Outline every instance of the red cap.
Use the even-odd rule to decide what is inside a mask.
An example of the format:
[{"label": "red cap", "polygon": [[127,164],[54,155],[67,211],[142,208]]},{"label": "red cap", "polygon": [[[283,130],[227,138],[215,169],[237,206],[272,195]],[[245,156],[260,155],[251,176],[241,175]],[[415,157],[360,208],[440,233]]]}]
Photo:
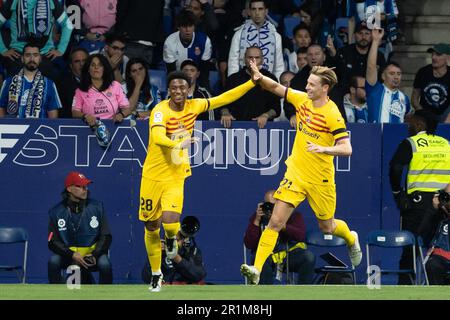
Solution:
[{"label": "red cap", "polygon": [[92,181],[86,178],[82,173],[73,171],[68,174],[65,180],[65,187],[68,187],[74,185],[81,186],[85,186],[92,182]]}]

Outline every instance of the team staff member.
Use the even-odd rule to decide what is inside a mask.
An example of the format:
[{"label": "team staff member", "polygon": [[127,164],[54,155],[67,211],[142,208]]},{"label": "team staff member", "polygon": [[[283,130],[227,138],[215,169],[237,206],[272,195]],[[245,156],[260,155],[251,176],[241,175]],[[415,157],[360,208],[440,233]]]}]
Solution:
[{"label": "team staff member", "polygon": [[48,262],[48,275],[50,283],[62,283],[61,270],[65,269],[72,264],[78,264],[81,268],[81,283],[92,283],[91,271],[99,271],[99,283],[104,284],[112,284],[112,269],[108,255],[108,251],[112,241],[112,236],[109,227],[106,214],[102,202],[92,199],[88,197],[88,185],[92,182],[79,172],[70,172],[65,179],[65,189],[62,195],[64,199],[49,211],[49,226],[48,247],[54,254]]},{"label": "team staff member", "polygon": [[286,162],[287,168],[284,178],[274,196],[277,199],[267,228],[263,231],[258,246],[254,266],[243,264],[240,271],[253,284],[258,284],[261,270],[266,260],[273,251],[280,231],[286,224],[294,209],[306,198],[314,211],[320,228],[324,233],[333,234],[343,238],[347,244],[351,261],[354,266],[360,265],[362,256],[357,233],[349,230],[345,221],[334,218],[336,203],[336,194],[334,180],[334,156],[351,156],[352,148],[343,118],[336,105],[328,97],[328,93],[337,82],[337,77],[333,70],[326,67],[317,66],[312,68],[306,87],[307,93],[287,88],[260,73],[254,61],[250,61],[253,79],[264,89],[284,98],[295,107],[298,126],[292,153]]},{"label": "team staff member", "polygon": [[[391,187],[401,218],[401,229],[410,231],[425,238],[435,224],[432,203],[432,199],[437,191],[446,187],[450,180],[450,149],[449,142],[445,138],[435,135],[439,119],[428,110],[422,109],[407,118],[409,137],[400,143],[391,161],[389,174]],[[404,248],[400,261],[400,269],[412,269],[413,260],[411,248]],[[406,192],[401,186],[403,168],[408,165],[408,172],[406,182]],[[398,285],[411,284],[408,275],[399,275]]]},{"label": "team staff member", "polygon": [[255,86],[251,80],[216,97],[208,99],[187,99],[190,85],[190,78],[181,72],[173,72],[168,75],[168,92],[171,98],[160,103],[153,109],[150,118],[150,136],[147,156],[143,167],[140,194],[140,202],[139,219],[145,222],[145,243],[149,261],[152,269],[152,281],[149,289],[153,292],[160,292],[162,282],[160,232],[161,222],[165,232],[166,253],[169,260],[177,254],[177,247],[176,236],[180,228],[180,216],[183,204],[184,180],[191,175],[187,149],[196,139],[191,137],[196,119],[199,114],[228,104],[238,99]]}]

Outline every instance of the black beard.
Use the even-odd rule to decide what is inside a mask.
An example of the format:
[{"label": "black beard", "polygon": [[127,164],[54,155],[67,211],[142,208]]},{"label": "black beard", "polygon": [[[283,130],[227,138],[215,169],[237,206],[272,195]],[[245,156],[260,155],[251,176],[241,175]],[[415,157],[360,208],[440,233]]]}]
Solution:
[{"label": "black beard", "polygon": [[36,65],[30,66],[28,63],[26,66],[25,64],[25,69],[29,71],[34,71],[38,69],[38,65],[34,64]]}]

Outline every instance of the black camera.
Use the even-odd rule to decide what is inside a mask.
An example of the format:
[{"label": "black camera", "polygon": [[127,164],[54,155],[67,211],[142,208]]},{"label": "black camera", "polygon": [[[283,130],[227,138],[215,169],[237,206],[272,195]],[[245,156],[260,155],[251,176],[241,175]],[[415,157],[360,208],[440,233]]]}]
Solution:
[{"label": "black camera", "polygon": [[439,189],[438,197],[440,205],[444,205],[443,206],[450,202],[450,194],[444,190],[442,188],[440,191]]},{"label": "black camera", "polygon": [[86,256],[82,259],[89,265],[93,265],[95,264],[95,260],[94,256],[90,255]]},{"label": "black camera", "polygon": [[264,225],[267,225],[269,220],[270,220],[273,210],[274,206],[274,204],[270,202],[265,202],[261,205],[261,209],[264,215],[263,215],[261,219],[261,223]]},{"label": "black camera", "polygon": [[200,223],[198,219],[194,216],[187,216],[182,220],[181,225],[181,229],[180,231],[183,236],[183,237],[188,238],[192,237],[199,231],[200,227]]}]

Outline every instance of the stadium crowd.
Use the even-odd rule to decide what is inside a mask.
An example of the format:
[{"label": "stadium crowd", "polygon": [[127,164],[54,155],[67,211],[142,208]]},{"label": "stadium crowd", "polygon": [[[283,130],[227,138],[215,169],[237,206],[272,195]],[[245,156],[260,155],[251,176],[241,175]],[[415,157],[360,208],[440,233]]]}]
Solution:
[{"label": "stadium crowd", "polygon": [[[402,33],[398,26],[399,14],[395,0],[347,0],[287,0],[279,1],[233,0],[160,0],[156,1],[134,0],[41,0],[37,1],[7,0],[1,2],[0,79],[2,83],[0,117],[39,117],[82,118],[93,124],[94,118],[121,120],[125,117],[147,119],[149,112],[161,100],[167,98],[166,74],[175,70],[187,72],[194,85],[190,89],[190,97],[208,97],[219,93],[248,79],[247,48],[259,48],[256,53],[265,73],[276,79],[289,70],[295,74],[289,85],[294,89],[305,90],[306,80],[312,67],[321,65],[335,68],[340,83],[329,93],[347,122],[370,123],[402,123],[408,113],[422,108],[431,110],[444,122],[450,122],[448,90],[450,86],[450,75],[447,64],[450,46],[444,43],[437,44],[428,50],[433,62],[417,71],[411,98],[402,89],[402,68],[391,59],[395,42],[401,40]],[[233,121],[256,121],[260,129],[269,121],[289,121],[295,127],[295,113],[292,106],[266,91],[263,98],[255,87],[249,93],[233,104],[201,116],[200,120],[220,120],[225,127],[230,127]],[[91,54],[103,55],[110,66],[103,66],[103,84],[94,80],[92,59],[83,72],[83,66]],[[25,47],[27,43],[41,49],[32,64],[36,75],[22,74],[26,69]],[[82,96],[90,91],[98,90],[99,104],[82,110]],[[255,97],[269,103],[258,111],[253,102]],[[121,87],[126,97],[119,93]]]}]

